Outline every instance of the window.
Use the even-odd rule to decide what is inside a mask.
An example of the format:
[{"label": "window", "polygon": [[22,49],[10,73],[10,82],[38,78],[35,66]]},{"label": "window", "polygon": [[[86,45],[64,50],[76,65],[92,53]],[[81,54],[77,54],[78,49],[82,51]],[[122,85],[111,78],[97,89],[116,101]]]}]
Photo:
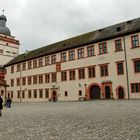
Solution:
[{"label": "window", "polygon": [[51,64],[55,64],[56,62],[56,55],[52,55],[51,58]]},{"label": "window", "polygon": [[30,75],[28,78],[28,85],[31,85],[32,83],[32,77]]},{"label": "window", "polygon": [[87,55],[88,57],[96,55],[94,53],[94,46],[90,46],[88,47],[87,48]]},{"label": "window", "polygon": [[83,91],[79,90],[79,96],[82,96],[82,92]]},{"label": "window", "polygon": [[35,60],[37,59],[33,60],[33,68],[37,68],[37,60]]},{"label": "window", "polygon": [[124,74],[123,62],[117,62],[117,74],[120,75]]},{"label": "window", "polygon": [[25,91],[22,91],[22,98],[25,98]]},{"label": "window", "polygon": [[70,76],[70,80],[75,80],[75,70],[70,70],[69,72]]},{"label": "window", "polygon": [[34,98],[37,98],[37,90],[34,90]]},{"label": "window", "polygon": [[66,62],[66,52],[62,53],[61,54],[61,62]]},{"label": "window", "polygon": [[68,72],[64,71],[62,72],[61,73],[61,81],[66,81],[67,79],[67,73]]},{"label": "window", "polygon": [[139,44],[138,35],[133,36],[131,38],[132,44],[132,48],[140,47],[139,46]]},{"label": "window", "polygon": [[17,91],[17,98],[20,98],[20,91]]},{"label": "window", "polygon": [[122,51],[122,44],[121,39],[117,39],[119,40],[115,40],[115,47],[116,51]]},{"label": "window", "polygon": [[38,62],[39,60],[39,67],[42,67],[43,65],[43,58],[39,58]]},{"label": "window", "polygon": [[6,53],[12,53],[10,51],[6,51]]},{"label": "window", "polygon": [[15,86],[14,85],[14,79],[11,79],[11,87]]},{"label": "window", "polygon": [[22,80],[22,85],[26,85],[26,77],[23,77]]},{"label": "window", "polygon": [[20,78],[17,78],[17,86],[21,85],[20,84]]},{"label": "window", "polygon": [[14,73],[14,66],[11,66],[11,73]]},{"label": "window", "polygon": [[134,93],[140,93],[140,83],[135,83],[131,84],[131,92]]},{"label": "window", "polygon": [[37,84],[37,76],[35,76],[37,75],[33,76],[33,84]]},{"label": "window", "polygon": [[66,90],[65,92],[65,97],[69,96],[68,95],[68,92]]},{"label": "window", "polygon": [[79,79],[84,79],[85,77],[85,69],[83,68],[78,70],[79,75]]},{"label": "window", "polygon": [[31,98],[32,97],[31,90],[28,90],[28,98]]},{"label": "window", "polygon": [[49,65],[50,63],[50,57],[48,56],[46,57],[45,58],[45,65]]},{"label": "window", "polygon": [[91,66],[93,67],[89,67],[88,70],[88,77],[91,78],[95,77],[95,66]]},{"label": "window", "polygon": [[74,50],[70,51],[69,52],[69,59],[70,61],[75,59],[75,54]]},{"label": "window", "polygon": [[12,52],[12,54],[16,54],[16,52]]},{"label": "window", "polygon": [[70,76],[70,80],[75,80],[75,70],[70,70],[69,72]]},{"label": "window", "polygon": [[13,98],[13,91],[11,91],[11,98]]},{"label": "window", "polygon": [[45,76],[45,83],[49,83],[50,81],[50,76],[51,75],[47,74]]},{"label": "window", "polygon": [[22,69],[23,71],[26,70],[26,62],[22,63]]},{"label": "window", "polygon": [[45,98],[49,98],[49,89],[45,89]]},{"label": "window", "polygon": [[31,69],[32,67],[32,61],[28,61],[28,69]]},{"label": "window", "polygon": [[17,72],[20,71],[20,64],[17,64]]},{"label": "window", "polygon": [[108,65],[101,65],[100,68],[100,72],[101,76],[108,76]]},{"label": "window", "polygon": [[3,50],[1,48],[0,50],[0,54],[3,54]]},{"label": "window", "polygon": [[56,74],[57,73],[52,73],[52,82],[56,82],[57,81]]},{"label": "window", "polygon": [[43,82],[43,75],[39,75],[39,84],[42,84]]},{"label": "window", "polygon": [[104,43],[100,43],[99,46],[99,54],[103,54],[107,53],[107,46],[105,41]]},{"label": "window", "polygon": [[39,91],[39,98],[43,98],[43,90],[41,88]]},{"label": "window", "polygon": [[83,58],[84,58],[84,48],[80,48],[79,50],[78,48],[78,59]]},{"label": "window", "polygon": [[140,72],[140,59],[138,60],[134,60],[134,69],[135,73],[136,73]]}]

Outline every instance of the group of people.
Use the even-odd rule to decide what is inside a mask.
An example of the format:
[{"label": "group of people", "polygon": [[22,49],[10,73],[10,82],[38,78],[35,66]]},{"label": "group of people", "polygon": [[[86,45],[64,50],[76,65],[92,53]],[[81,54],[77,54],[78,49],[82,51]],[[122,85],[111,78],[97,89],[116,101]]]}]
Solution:
[{"label": "group of people", "polygon": [[[5,103],[5,105],[7,108],[11,108],[11,105],[12,101],[9,95]],[[0,116],[2,116],[3,103],[3,100],[0,94]]]}]

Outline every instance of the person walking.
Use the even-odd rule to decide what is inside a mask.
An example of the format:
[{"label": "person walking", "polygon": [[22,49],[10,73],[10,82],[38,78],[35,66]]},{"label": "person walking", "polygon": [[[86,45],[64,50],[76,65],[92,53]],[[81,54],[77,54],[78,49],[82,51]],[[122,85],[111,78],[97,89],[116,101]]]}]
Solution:
[{"label": "person walking", "polygon": [[2,116],[3,103],[3,100],[0,94],[0,116]]}]

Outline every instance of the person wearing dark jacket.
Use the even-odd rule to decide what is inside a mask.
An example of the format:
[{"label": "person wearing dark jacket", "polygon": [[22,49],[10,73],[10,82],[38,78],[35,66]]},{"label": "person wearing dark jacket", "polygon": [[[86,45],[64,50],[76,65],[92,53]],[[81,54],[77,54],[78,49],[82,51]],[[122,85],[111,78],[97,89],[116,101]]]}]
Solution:
[{"label": "person wearing dark jacket", "polygon": [[0,116],[2,116],[3,103],[3,100],[0,94]]},{"label": "person wearing dark jacket", "polygon": [[12,101],[10,97],[9,95],[6,101],[7,108],[11,108],[11,105]]}]

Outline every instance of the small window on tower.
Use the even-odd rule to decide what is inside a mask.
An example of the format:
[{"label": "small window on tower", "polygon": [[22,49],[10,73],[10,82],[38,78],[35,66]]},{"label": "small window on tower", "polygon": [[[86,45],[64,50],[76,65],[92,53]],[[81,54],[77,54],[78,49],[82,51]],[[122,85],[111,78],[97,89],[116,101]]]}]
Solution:
[{"label": "small window on tower", "polygon": [[3,54],[3,50],[1,48],[0,50],[0,54]]},{"label": "small window on tower", "polygon": [[6,43],[7,46],[10,44]]}]

